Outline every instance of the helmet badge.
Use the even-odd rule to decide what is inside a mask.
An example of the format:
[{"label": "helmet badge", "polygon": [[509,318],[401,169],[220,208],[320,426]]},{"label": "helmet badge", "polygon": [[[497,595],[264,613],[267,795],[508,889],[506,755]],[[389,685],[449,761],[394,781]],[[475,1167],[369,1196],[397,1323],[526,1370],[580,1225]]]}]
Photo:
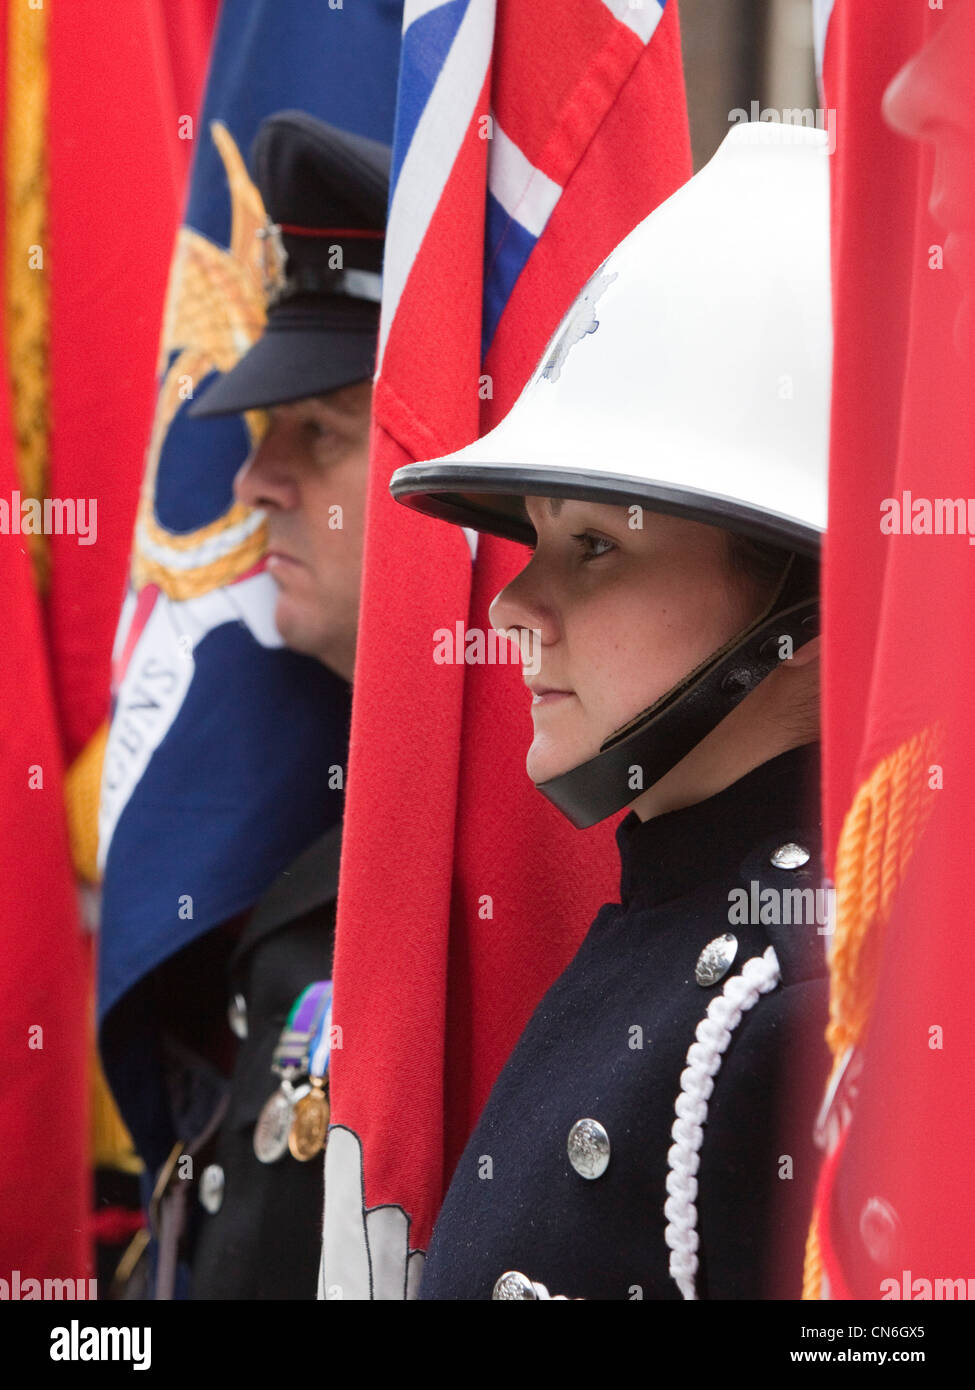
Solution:
[{"label": "helmet badge", "polygon": [[595,312],[596,301],[618,276],[618,271],[608,274],[597,272],[573,306],[568,315],[563,328],[545,361],[540,375],[551,382],[557,381],[569,350],[586,336],[595,332],[599,325]]}]

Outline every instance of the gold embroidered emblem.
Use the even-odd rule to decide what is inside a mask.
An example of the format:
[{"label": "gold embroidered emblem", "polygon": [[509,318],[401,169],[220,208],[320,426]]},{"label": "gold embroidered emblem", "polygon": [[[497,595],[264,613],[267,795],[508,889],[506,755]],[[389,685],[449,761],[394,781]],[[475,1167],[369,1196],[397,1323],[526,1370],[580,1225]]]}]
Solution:
[{"label": "gold embroidered emblem", "polygon": [[[152,582],[172,600],[187,600],[234,582],[260,559],[266,546],[266,529],[259,514],[235,500],[217,520],[187,533],[173,532],[159,523],[155,513],[156,482],[161,451],[169,428],[186,397],[187,382],[193,391],[213,369],[227,373],[259,337],[266,320],[261,244],[256,233],[268,223],[262,200],[231,133],[218,121],[211,123],[211,134],[226,171],[231,201],[230,248],[223,248],[192,228],[183,225],[178,234],[164,311],[158,366],[161,379],[137,514],[131,576],[136,592]],[[243,415],[252,447],[259,441],[265,426],[265,412],[249,411]]]}]

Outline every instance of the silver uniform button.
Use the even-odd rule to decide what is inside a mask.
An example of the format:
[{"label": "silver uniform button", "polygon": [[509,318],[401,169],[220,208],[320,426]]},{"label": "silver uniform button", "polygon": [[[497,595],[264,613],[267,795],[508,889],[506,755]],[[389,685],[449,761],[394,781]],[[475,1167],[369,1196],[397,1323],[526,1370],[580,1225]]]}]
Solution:
[{"label": "silver uniform button", "polygon": [[700,987],[709,987],[717,983],[726,976],[736,957],[738,946],[737,938],[730,932],[710,941],[701,952],[695,966],[695,980]]},{"label": "silver uniform button", "polygon": [[228,1022],[232,1031],[239,1040],[247,1039],[248,1031],[246,999],[241,993],[236,993],[228,1005]]},{"label": "silver uniform button", "polygon": [[900,1221],[894,1209],[884,1198],[872,1197],[864,1205],[861,1211],[859,1224],[861,1238],[871,1259],[880,1265],[887,1266],[896,1262],[895,1257],[899,1243]]},{"label": "silver uniform button", "polygon": [[596,1179],[605,1172],[610,1160],[610,1142],[607,1130],[597,1121],[590,1118],[583,1118],[573,1123],[567,1139],[567,1154],[573,1169],[583,1178]]},{"label": "silver uniform button", "polygon": [[492,1294],[492,1301],[512,1300],[537,1301],[537,1294],[530,1279],[519,1271],[506,1271],[495,1283]]},{"label": "silver uniform button", "polygon": [[219,1211],[223,1201],[225,1181],[224,1171],[219,1164],[211,1164],[206,1167],[201,1175],[198,1194],[200,1203],[209,1214],[215,1214]]},{"label": "silver uniform button", "polygon": [[770,862],[774,867],[787,870],[793,870],[804,866],[811,858],[809,851],[802,846],[792,842],[779,846],[770,856]]}]

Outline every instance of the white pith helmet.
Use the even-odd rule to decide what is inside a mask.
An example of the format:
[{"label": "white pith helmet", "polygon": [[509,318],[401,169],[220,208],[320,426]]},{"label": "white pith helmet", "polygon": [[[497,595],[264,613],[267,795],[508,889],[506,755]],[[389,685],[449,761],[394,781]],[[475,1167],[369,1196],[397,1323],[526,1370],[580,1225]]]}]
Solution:
[{"label": "white pith helmet", "polygon": [[826,524],[831,345],[827,133],[815,129],[770,123],[743,123],[733,127],[710,162],[621,241],[574,301],[518,400],[503,421],[482,438],[453,454],[396,470],[389,484],[394,498],[426,514],[531,544],[535,537],[524,507],[524,496],[574,497],[624,505],[637,503],[815,555]]},{"label": "white pith helmet", "polygon": [[634,766],[642,770],[641,790],[651,786],[706,736],[778,663],[786,636],[793,651],[814,636],[818,619],[817,557],[826,523],[831,352],[828,143],[825,131],[756,122],[734,126],[708,165],[623,239],[578,295],[511,411],[490,433],[455,454],[397,469],[389,483],[393,497],[420,512],[532,545],[536,538],[525,508],[525,497],[562,497],[641,507],[721,527],[790,551],[771,602],[750,625],[607,740],[593,758],[537,787],[579,827],[593,824],[634,801]]}]

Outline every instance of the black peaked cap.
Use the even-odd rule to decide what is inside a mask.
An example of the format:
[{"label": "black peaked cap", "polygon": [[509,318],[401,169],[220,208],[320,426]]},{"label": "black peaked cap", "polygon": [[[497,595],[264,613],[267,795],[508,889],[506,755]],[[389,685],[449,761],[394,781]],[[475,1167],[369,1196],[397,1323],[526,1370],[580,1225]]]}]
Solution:
[{"label": "black peaked cap", "polygon": [[[194,417],[225,415],[321,395],[373,376],[379,315],[378,292],[387,209],[391,152],[388,146],[334,127],[304,112],[291,110],[273,114],[262,123],[252,147],[251,163],[269,220],[280,228],[280,242],[287,256],[283,277],[270,301],[264,333],[229,373],[213,384],[190,409]],[[335,269],[335,247],[341,247],[341,269]]]}]

